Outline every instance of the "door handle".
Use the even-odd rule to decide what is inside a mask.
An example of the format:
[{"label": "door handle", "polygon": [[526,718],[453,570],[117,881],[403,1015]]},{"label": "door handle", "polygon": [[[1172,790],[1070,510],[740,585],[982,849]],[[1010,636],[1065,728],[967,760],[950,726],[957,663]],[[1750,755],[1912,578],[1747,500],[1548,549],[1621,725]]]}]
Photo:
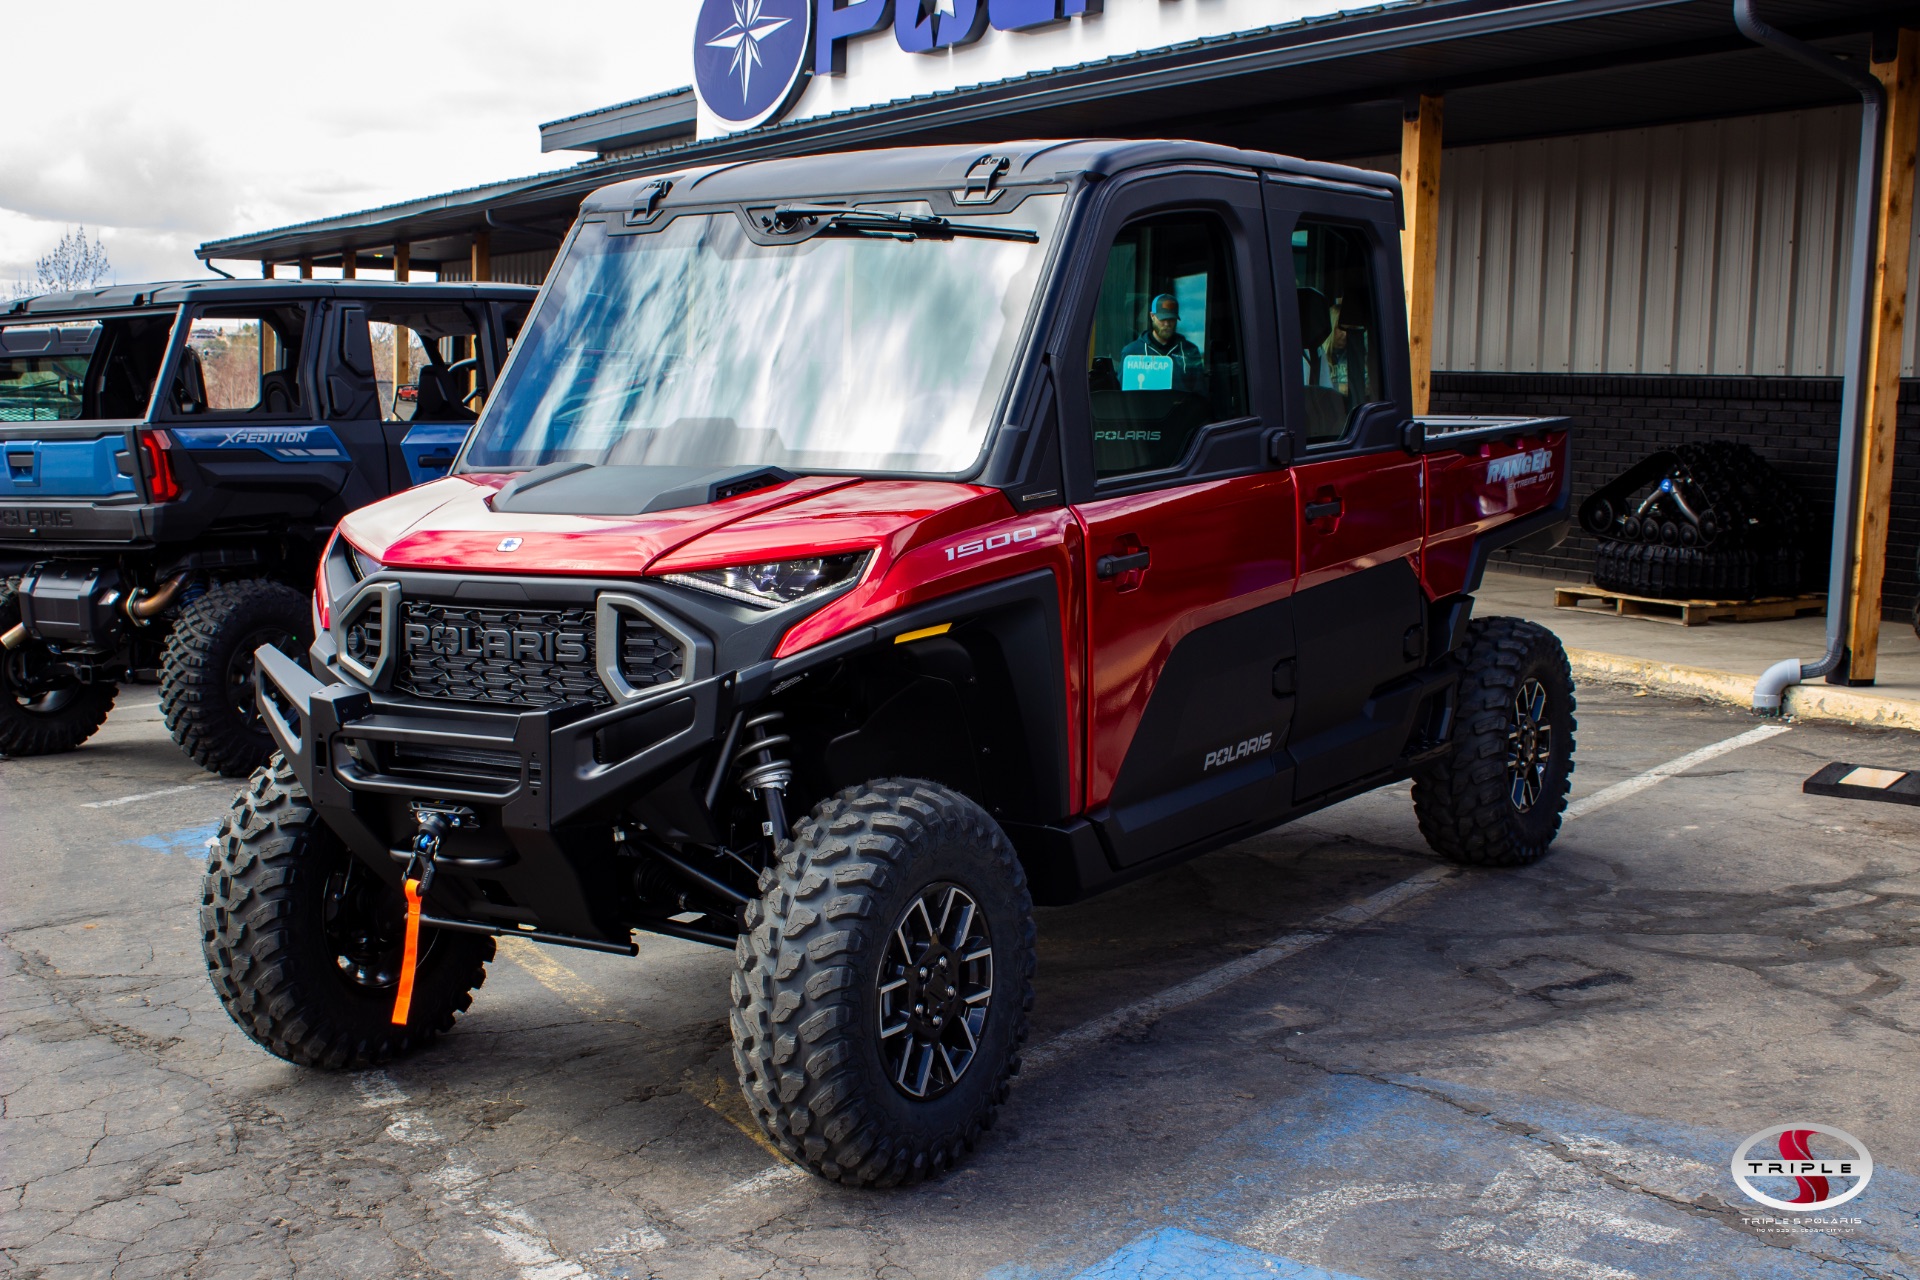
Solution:
[{"label": "door handle", "polygon": [[1340,517],[1343,511],[1342,499],[1336,497],[1328,500],[1309,503],[1304,507],[1304,518],[1309,522]]},{"label": "door handle", "polygon": [[1149,565],[1150,556],[1148,550],[1143,549],[1139,551],[1123,555],[1107,555],[1099,557],[1096,561],[1096,576],[1101,579],[1111,579],[1132,571],[1144,571]]}]

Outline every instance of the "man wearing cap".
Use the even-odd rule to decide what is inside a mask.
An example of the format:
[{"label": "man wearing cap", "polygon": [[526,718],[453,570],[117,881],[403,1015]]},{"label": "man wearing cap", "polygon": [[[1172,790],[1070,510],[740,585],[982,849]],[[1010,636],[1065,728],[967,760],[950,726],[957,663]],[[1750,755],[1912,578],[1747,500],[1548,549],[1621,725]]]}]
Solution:
[{"label": "man wearing cap", "polygon": [[1178,333],[1180,314],[1177,299],[1172,295],[1163,293],[1153,298],[1149,308],[1147,331],[1122,349],[1122,359],[1130,355],[1144,355],[1170,357],[1173,363],[1172,389],[1203,395],[1207,393],[1207,376],[1200,348]]}]

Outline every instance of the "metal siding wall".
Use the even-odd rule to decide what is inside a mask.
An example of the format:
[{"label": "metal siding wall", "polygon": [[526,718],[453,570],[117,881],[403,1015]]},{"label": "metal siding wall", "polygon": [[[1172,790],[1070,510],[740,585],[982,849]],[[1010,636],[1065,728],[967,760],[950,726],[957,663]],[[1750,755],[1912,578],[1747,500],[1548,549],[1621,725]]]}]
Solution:
[{"label": "metal siding wall", "polygon": [[[493,255],[491,262],[492,282],[522,284],[537,286],[542,283],[557,254],[557,250],[541,250],[517,253]],[[448,262],[440,269],[439,280],[465,282],[471,278],[471,267],[465,262]]]},{"label": "metal siding wall", "polygon": [[[1844,338],[1842,308],[1858,118],[1856,108],[1835,108],[1447,150],[1443,162],[1434,367],[1449,371],[1838,377]],[[1904,372],[1913,374],[1920,349],[1920,324],[1908,324]],[[1910,280],[1909,315],[1920,316],[1920,271]],[[1391,171],[1398,159],[1386,157],[1360,162]],[[1916,262],[1920,262],[1920,222],[1915,221]]]}]

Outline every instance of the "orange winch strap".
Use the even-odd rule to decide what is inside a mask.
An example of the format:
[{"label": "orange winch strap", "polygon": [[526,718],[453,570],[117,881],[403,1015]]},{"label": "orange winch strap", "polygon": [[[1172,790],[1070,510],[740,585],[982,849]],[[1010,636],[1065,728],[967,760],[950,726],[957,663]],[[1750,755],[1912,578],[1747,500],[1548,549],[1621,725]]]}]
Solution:
[{"label": "orange winch strap", "polygon": [[404,881],[404,890],[408,903],[402,964],[398,982],[395,1005],[391,1020],[394,1025],[403,1026],[407,1024],[416,968],[422,900],[419,880],[409,878]]}]

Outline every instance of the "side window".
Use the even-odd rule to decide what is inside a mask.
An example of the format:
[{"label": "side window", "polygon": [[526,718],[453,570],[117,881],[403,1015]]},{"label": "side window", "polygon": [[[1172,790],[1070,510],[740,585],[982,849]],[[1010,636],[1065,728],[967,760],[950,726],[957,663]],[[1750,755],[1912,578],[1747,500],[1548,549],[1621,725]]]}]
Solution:
[{"label": "side window", "polygon": [[1124,227],[1110,248],[1090,340],[1088,376],[1096,476],[1104,478],[1177,466],[1197,432],[1209,424],[1246,415],[1248,399],[1232,237],[1217,215],[1193,212],[1159,216]]},{"label": "side window", "polygon": [[1309,445],[1337,440],[1345,435],[1353,409],[1386,398],[1381,371],[1379,337],[1372,300],[1376,297],[1371,242],[1360,228],[1302,220],[1293,232],[1291,244],[1303,350],[1301,356],[1305,398],[1305,439]]},{"label": "side window", "polygon": [[372,301],[366,304],[383,420],[390,422],[471,422],[475,416],[471,394],[476,385],[477,363],[470,361],[478,329],[473,312],[462,306],[385,305]]},{"label": "side window", "polygon": [[278,416],[301,412],[306,400],[299,374],[299,352],[305,329],[305,309],[300,307],[271,308],[209,308],[195,313],[170,394],[169,409],[175,414]]}]

